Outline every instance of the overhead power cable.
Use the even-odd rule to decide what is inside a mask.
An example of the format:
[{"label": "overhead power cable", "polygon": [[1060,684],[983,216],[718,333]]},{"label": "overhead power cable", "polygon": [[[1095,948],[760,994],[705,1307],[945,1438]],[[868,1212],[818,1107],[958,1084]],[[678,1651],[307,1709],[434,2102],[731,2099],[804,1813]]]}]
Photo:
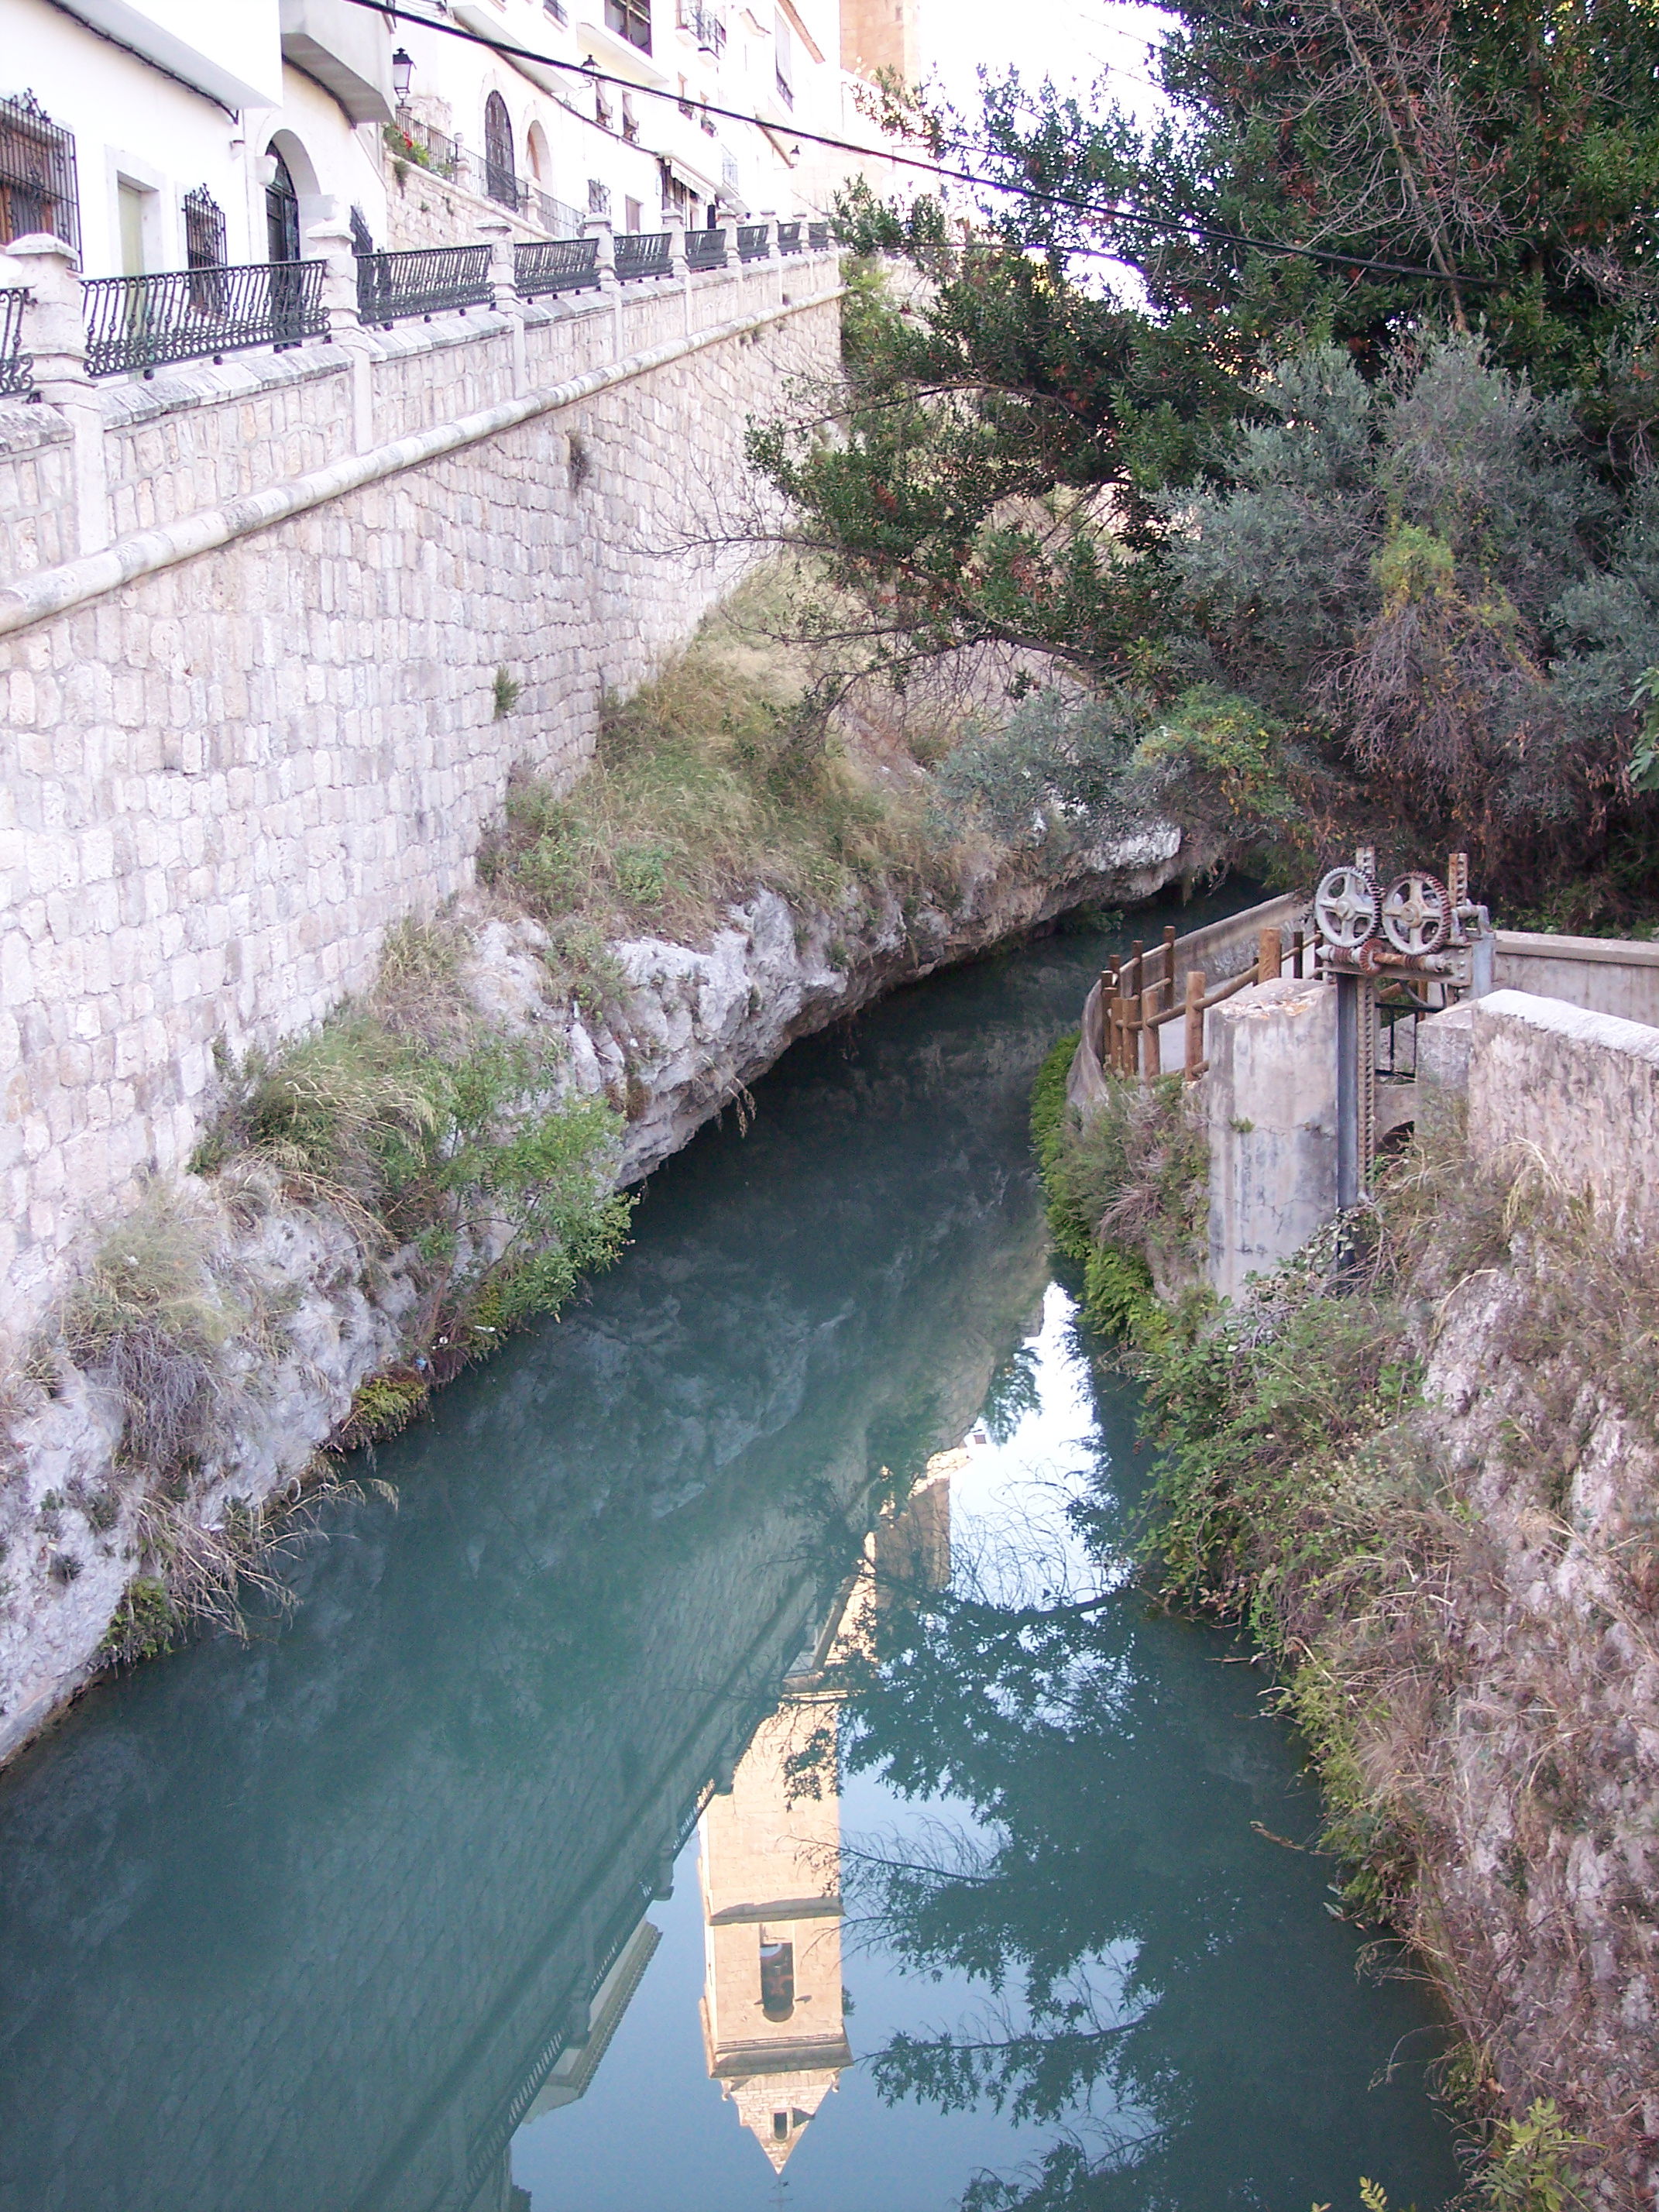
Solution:
[{"label": "overhead power cable", "polygon": [[[380,15],[474,44],[507,60],[525,60],[586,82],[611,85],[633,94],[672,102],[677,107],[875,161],[987,191],[1005,193],[1036,205],[1076,214],[1097,222],[1135,226],[1156,234],[1200,239],[1207,243],[1316,262],[1346,271],[1416,278],[1439,285],[1497,289],[1499,280],[1234,232],[1185,216],[1159,216],[1044,191],[1025,184],[796,127],[766,124],[755,114],[653,87],[492,37],[377,0],[351,0]],[[1122,258],[1098,249],[1076,248],[1084,258]]]}]

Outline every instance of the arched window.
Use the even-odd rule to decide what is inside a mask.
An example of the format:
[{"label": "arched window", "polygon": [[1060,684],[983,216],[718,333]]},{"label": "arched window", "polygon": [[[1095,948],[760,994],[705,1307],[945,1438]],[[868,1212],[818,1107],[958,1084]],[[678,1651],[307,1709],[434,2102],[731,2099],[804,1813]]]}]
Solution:
[{"label": "arched window", "polygon": [[506,103],[499,94],[491,92],[486,103],[484,124],[485,187],[487,196],[517,211],[520,205],[520,191],[516,173],[512,125]]},{"label": "arched window", "polygon": [[275,162],[275,172],[264,191],[268,239],[268,258],[273,262],[296,262],[301,257],[299,199],[292,176],[282,153],[273,145],[268,152]]},{"label": "arched window", "polygon": [[550,147],[546,134],[540,121],[532,123],[527,139],[527,157],[531,174],[537,183],[545,187],[552,182],[552,167]]}]

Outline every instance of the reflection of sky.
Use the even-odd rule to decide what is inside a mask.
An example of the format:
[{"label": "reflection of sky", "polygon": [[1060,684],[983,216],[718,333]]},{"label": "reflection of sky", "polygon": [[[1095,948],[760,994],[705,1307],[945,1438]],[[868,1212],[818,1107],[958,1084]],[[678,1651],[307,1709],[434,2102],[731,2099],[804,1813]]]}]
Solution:
[{"label": "reflection of sky", "polygon": [[[778,2187],[758,2148],[707,2072],[697,2013],[705,1966],[695,1835],[677,1863],[674,1896],[650,1911],[663,1940],[584,2099],[522,2127],[513,2147],[514,2177],[538,2212],[737,2212],[779,2204]],[[1051,1285],[1033,1340],[1039,1399],[1004,1446],[976,1440],[952,1482],[952,1554],[984,1585],[1023,1576],[1036,1587],[1097,1587],[1099,1579],[1065,1518],[1063,1506],[1097,1449],[1088,1378],[1071,1340],[1071,1301]],[[1018,2125],[988,2109],[948,2115],[912,2102],[884,2106],[863,2069],[854,2066],[811,2122],[787,2168],[781,2203],[793,2212],[951,2212],[976,2170],[1018,2168],[1053,2137],[1052,2126]],[[854,2053],[878,2050],[901,2029],[920,2035],[969,2022],[994,2027],[984,1988],[957,1974],[937,1980],[908,1973],[848,1921],[845,1978],[854,2003],[846,2027]],[[944,1828],[968,1843],[984,1834],[967,1809],[947,1800],[908,1803],[869,1774],[854,1774],[842,1792],[843,1838],[854,1847],[890,1856],[909,1839],[937,1846]],[[1089,1978],[1105,2012],[1127,1956],[1098,1965]]]}]

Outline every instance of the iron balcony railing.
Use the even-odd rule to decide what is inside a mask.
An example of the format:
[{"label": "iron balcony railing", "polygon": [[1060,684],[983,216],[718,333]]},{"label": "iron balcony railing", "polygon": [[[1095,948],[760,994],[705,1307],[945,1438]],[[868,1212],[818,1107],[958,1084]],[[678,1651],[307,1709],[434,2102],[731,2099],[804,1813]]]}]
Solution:
[{"label": "iron balcony railing", "polygon": [[815,252],[827,250],[830,244],[831,225],[827,222],[813,222],[808,225],[809,246],[811,251]]},{"label": "iron balcony railing", "polygon": [[768,223],[738,225],[737,238],[739,258],[744,263],[769,257],[770,250]]},{"label": "iron balcony railing", "polygon": [[33,388],[33,361],[21,350],[23,317],[30,295],[21,289],[0,289],[0,397],[27,396]]},{"label": "iron balcony railing", "polygon": [[531,189],[509,165],[486,156],[482,165],[483,190],[485,196],[521,215],[527,211]]},{"label": "iron balcony railing", "polygon": [[778,250],[781,256],[800,254],[803,250],[803,225],[800,221],[781,222],[778,224]]},{"label": "iron balcony railing", "polygon": [[535,219],[550,239],[569,240],[580,233],[584,217],[574,206],[561,201],[535,187],[532,196]]},{"label": "iron balcony railing", "polygon": [[515,289],[521,296],[530,298],[565,292],[597,289],[601,283],[597,265],[597,239],[581,238],[519,244],[514,250]]},{"label": "iron balcony railing", "polygon": [[323,301],[325,264],[316,261],[286,261],[88,280],[82,285],[89,377],[138,372],[148,375],[161,365],[265,346],[285,347],[327,333],[327,319]]},{"label": "iron balcony railing", "polygon": [[361,255],[356,262],[359,314],[365,323],[386,328],[398,319],[429,319],[434,314],[489,303],[492,296],[489,273],[490,247],[486,244]]},{"label": "iron balcony railing", "polygon": [[615,263],[618,280],[624,282],[668,276],[672,273],[672,239],[669,234],[625,234],[615,240]]},{"label": "iron balcony railing", "polygon": [[688,267],[694,272],[723,268],[727,265],[726,234],[725,228],[698,228],[686,233],[686,254]]}]

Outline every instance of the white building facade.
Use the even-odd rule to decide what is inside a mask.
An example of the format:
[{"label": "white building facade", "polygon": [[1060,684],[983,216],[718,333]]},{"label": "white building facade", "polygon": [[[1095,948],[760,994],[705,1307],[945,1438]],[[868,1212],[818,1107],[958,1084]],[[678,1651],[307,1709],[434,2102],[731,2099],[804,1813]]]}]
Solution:
[{"label": "white building facade", "polygon": [[657,231],[670,215],[692,228],[775,217],[823,218],[832,183],[858,161],[830,155],[799,133],[840,134],[848,112],[841,0],[422,0],[389,14],[356,0],[0,0],[0,248],[28,232],[52,232],[75,247],[82,276],[98,279],[306,258],[313,225],[349,220],[360,248],[405,250],[474,240],[481,222],[506,217],[515,239],[570,238],[598,217],[620,234]]}]

